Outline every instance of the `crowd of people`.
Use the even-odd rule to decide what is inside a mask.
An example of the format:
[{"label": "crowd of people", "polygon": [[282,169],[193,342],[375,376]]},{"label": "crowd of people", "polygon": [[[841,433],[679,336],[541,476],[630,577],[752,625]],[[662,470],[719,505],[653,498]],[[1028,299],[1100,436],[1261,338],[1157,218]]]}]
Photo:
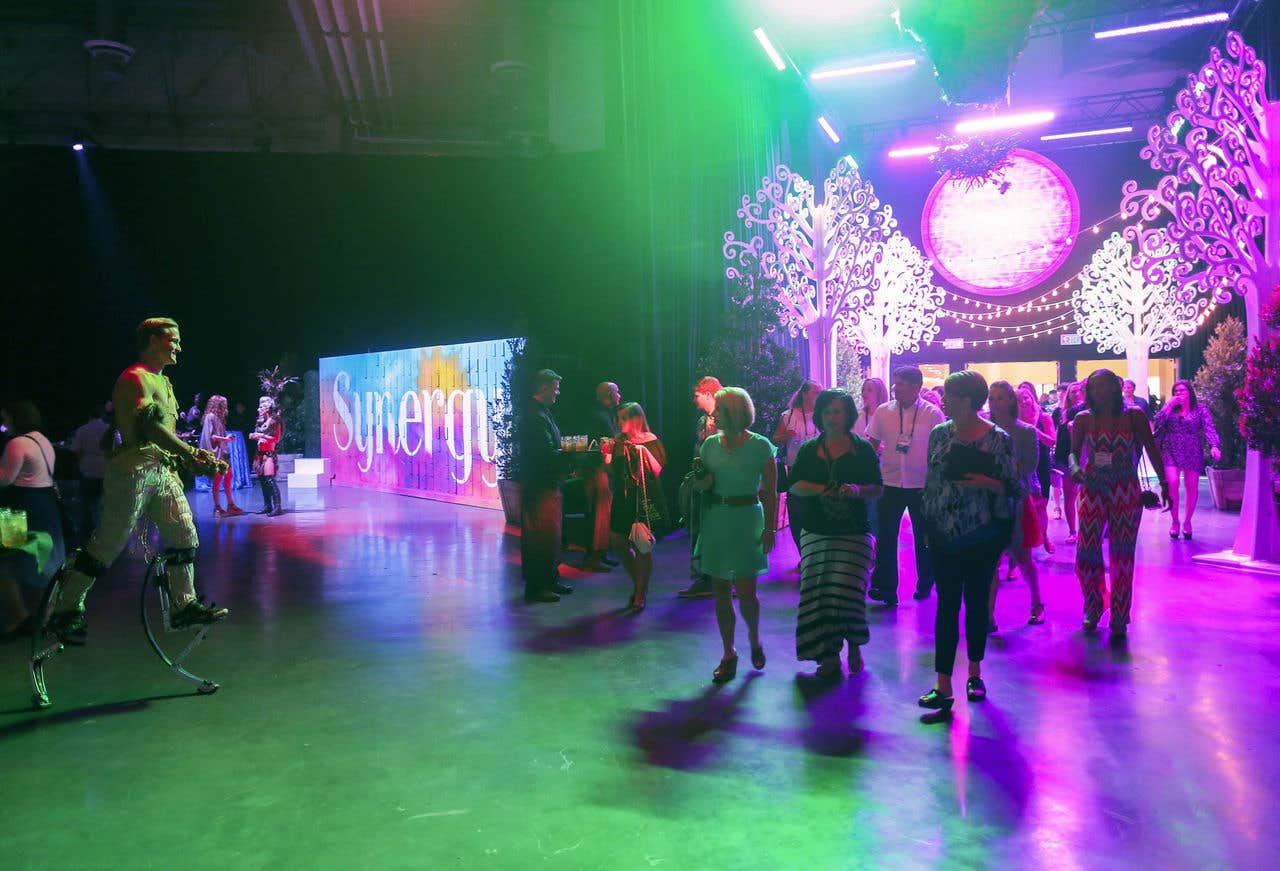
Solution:
[{"label": "crowd of people", "polygon": [[[738,616],[745,625],[753,668],[765,667],[756,580],[767,571],[782,506],[800,559],[800,599],[795,630],[796,657],[816,663],[815,678],[834,679],[861,669],[861,646],[868,643],[867,600],[896,607],[903,578],[898,543],[904,513],[911,521],[914,577],[907,586],[920,601],[936,592],[935,685],[918,699],[928,721],[946,719],[954,703],[953,674],[964,611],[967,664],[965,695],[973,702],[987,697],[981,671],[988,635],[997,631],[994,612],[1002,562],[1024,579],[1032,596],[1028,624],[1041,625],[1047,620],[1034,550],[1052,551],[1048,505],[1055,500],[1068,525],[1081,592],[1084,632],[1096,633],[1109,603],[1111,640],[1122,643],[1130,620],[1136,539],[1143,508],[1142,453],[1149,457],[1162,504],[1172,512],[1171,537],[1189,537],[1206,442],[1213,457],[1220,455],[1212,421],[1188,382],[1179,381],[1155,417],[1132,385],[1104,368],[1040,397],[1033,383],[988,382],[972,369],[950,374],[939,393],[925,388],[921,369],[905,365],[894,372],[891,386],[868,377],[858,400],[847,392],[804,381],[781,414],[771,440],[753,430],[757,415],[749,392],[707,376],[695,383],[695,460],[681,483],[679,504],[689,531],[692,582],[678,597],[712,598],[723,651],[711,677],[719,683],[735,677],[739,660],[735,640]],[[564,451],[553,412],[562,378],[551,369],[539,371],[518,435],[523,506],[521,549],[525,596],[529,602],[554,602],[574,591],[559,571],[562,534],[562,484],[569,478],[583,479],[591,539],[583,568],[604,573],[621,562],[633,583],[626,607],[642,612],[651,587],[653,544],[669,526],[660,478],[668,456],[638,403],[623,403],[616,383],[599,384],[592,418],[601,461],[587,466]],[[1104,538],[1110,550],[1109,585],[1102,551]],[[1181,482],[1188,496],[1179,503],[1176,491]]]}]

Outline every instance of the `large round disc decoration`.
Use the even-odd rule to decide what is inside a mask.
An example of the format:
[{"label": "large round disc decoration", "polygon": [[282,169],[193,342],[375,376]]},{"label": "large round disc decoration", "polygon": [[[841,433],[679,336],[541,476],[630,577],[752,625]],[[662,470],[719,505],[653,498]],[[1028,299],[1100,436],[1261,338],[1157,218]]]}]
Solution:
[{"label": "large round disc decoration", "polygon": [[926,202],[922,218],[923,247],[939,273],[957,287],[990,296],[1004,296],[1029,289],[1050,277],[1066,260],[1076,240],[1080,221],[1079,201],[1071,183],[1060,167],[1041,155],[1015,147],[991,179],[979,182],[948,172],[935,184]]}]

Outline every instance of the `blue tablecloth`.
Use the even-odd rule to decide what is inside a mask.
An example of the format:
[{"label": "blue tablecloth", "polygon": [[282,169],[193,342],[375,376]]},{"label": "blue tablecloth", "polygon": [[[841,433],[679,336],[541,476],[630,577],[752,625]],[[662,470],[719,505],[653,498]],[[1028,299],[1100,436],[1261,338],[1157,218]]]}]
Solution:
[{"label": "blue tablecloth", "polygon": [[[233,489],[251,488],[250,467],[244,434],[239,431],[230,431],[226,434],[231,435],[229,462],[232,474],[232,485]],[[195,490],[201,492],[209,492],[211,488],[211,480],[207,477],[201,476],[195,478]]]}]

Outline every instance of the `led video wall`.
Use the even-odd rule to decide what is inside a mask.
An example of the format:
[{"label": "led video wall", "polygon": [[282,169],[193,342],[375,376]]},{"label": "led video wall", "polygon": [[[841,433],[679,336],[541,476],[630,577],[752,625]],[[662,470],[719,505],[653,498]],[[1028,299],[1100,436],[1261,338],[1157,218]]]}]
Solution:
[{"label": "led video wall", "polygon": [[487,507],[500,507],[495,460],[498,448],[491,424],[491,413],[502,398],[502,377],[511,353],[511,339],[497,340],[326,358],[320,360],[320,407],[322,456],[328,459],[333,483]]}]

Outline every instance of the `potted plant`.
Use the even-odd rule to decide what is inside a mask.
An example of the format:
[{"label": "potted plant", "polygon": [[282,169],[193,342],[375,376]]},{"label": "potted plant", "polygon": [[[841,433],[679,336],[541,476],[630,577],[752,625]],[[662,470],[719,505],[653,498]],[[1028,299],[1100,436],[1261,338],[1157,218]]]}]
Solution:
[{"label": "potted plant", "polygon": [[509,340],[510,356],[505,365],[502,380],[502,395],[495,401],[491,414],[490,425],[495,435],[497,446],[496,460],[499,493],[506,523],[516,525],[521,522],[520,477],[520,457],[516,442],[528,388],[531,382],[530,357],[525,339],[518,338]]},{"label": "potted plant", "polygon": [[1249,448],[1259,451],[1275,463],[1280,462],[1280,341],[1275,337],[1280,330],[1280,287],[1272,293],[1271,301],[1264,306],[1260,316],[1272,333],[1265,341],[1261,340],[1249,351],[1243,385],[1235,392],[1240,406],[1239,428]]},{"label": "potted plant", "polygon": [[1204,352],[1204,362],[1195,375],[1194,385],[1198,400],[1208,406],[1220,441],[1221,458],[1208,469],[1209,487],[1214,506],[1220,510],[1239,511],[1243,497],[1246,444],[1240,432],[1241,406],[1237,399],[1237,389],[1245,379],[1246,334],[1244,325],[1237,317],[1227,317],[1215,329]]}]

